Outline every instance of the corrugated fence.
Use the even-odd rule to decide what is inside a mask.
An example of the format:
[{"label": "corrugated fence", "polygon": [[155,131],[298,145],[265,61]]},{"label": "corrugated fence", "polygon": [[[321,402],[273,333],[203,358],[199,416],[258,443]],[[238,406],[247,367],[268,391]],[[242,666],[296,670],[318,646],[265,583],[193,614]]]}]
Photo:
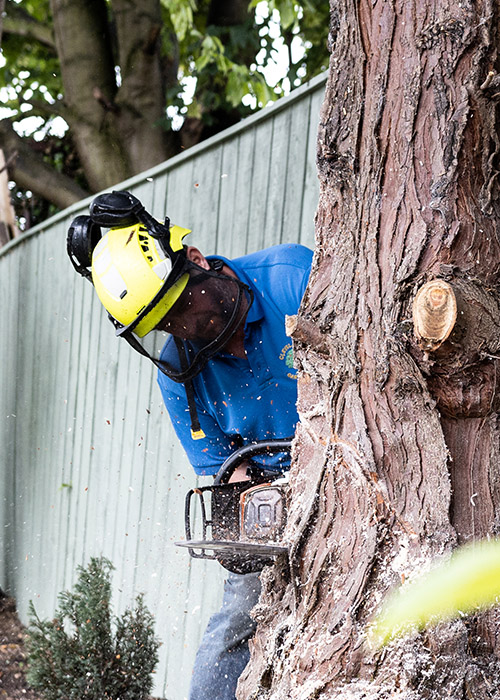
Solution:
[{"label": "corrugated fence", "polygon": [[[84,200],[0,250],[0,288],[3,305],[0,341],[0,443],[2,466],[0,477],[0,585],[16,597],[20,616],[25,623],[30,599],[41,617],[52,617],[59,592],[72,587],[77,565],[85,565],[92,556],[106,555],[114,564],[113,603],[119,613],[142,591],[156,620],[156,632],[162,641],[161,660],[155,678],[155,695],[174,700],[187,697],[190,673],[199,639],[208,618],[219,603],[224,570],[214,562],[190,561],[187,553],[172,544],[183,536],[184,493],[197,482],[173,432],[161,400],[153,366],[117,338],[90,285],[75,273],[66,255],[66,231],[74,215],[87,212],[89,202]],[[314,217],[318,195],[315,159],[317,129],[325,82],[324,74],[270,108],[158,167],[117,187],[133,191],[158,218],[167,212],[173,222],[192,228],[190,242],[207,254],[218,253],[233,257],[281,242],[300,242],[313,247]]]}]

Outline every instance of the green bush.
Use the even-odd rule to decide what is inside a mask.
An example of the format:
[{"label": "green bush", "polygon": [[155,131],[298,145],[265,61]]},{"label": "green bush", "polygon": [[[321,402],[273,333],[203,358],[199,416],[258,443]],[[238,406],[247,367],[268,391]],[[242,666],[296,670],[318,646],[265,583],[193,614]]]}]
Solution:
[{"label": "green bush", "polygon": [[28,680],[31,686],[47,700],[145,700],[152,688],[152,675],[158,661],[159,642],[154,634],[153,619],[144,604],[142,596],[137,596],[134,609],[127,609],[121,618],[114,618],[110,610],[112,565],[106,558],[92,558],[87,568],[78,567],[78,579],[73,593],[67,591],[58,595],[59,607],[52,621],[40,620],[31,601],[30,605],[28,635]]}]

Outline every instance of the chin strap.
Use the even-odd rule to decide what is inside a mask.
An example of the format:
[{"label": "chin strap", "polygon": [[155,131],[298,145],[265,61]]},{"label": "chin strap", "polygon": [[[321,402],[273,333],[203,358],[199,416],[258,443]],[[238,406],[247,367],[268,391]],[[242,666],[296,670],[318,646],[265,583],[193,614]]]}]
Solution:
[{"label": "chin strap", "polygon": [[[193,440],[197,440],[202,439],[206,436],[200,425],[195,399],[194,388],[192,378],[189,378],[183,382],[185,389],[191,424],[191,436]],[[185,347],[181,339],[174,336],[172,336],[178,352],[182,370],[186,371],[188,365]]]},{"label": "chin strap", "polygon": [[[191,427],[191,436],[193,440],[197,440],[202,439],[206,436],[200,425],[198,414],[195,401],[195,393],[192,378],[186,378],[183,382],[185,389],[190,417]],[[123,335],[132,348],[145,357],[149,359],[162,371],[164,371],[161,364],[149,355],[131,332]],[[181,339],[172,336],[176,346],[181,365],[181,370],[186,371],[188,364],[185,347]],[[110,316],[111,321],[115,320]]]}]

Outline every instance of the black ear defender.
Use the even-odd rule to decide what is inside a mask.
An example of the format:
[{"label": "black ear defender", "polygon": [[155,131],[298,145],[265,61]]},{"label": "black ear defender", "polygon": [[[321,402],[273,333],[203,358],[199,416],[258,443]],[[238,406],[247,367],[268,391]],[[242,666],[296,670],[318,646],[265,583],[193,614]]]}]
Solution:
[{"label": "black ear defender", "polygon": [[81,215],[75,218],[70,225],[67,236],[67,251],[71,261],[76,271],[81,275],[91,281],[91,272],[92,254],[95,247],[101,238],[102,235],[100,226],[89,217],[91,216]]},{"label": "black ear defender", "polygon": [[76,271],[84,277],[92,281],[91,274],[92,252],[102,236],[101,227],[106,229],[119,228],[141,224],[145,226],[152,237],[158,239],[166,255],[172,258],[175,257],[170,245],[170,221],[166,216],[164,224],[158,221],[146,211],[140,200],[130,193],[125,191],[115,191],[97,196],[89,206],[90,215],[81,215],[76,217],[70,225],[67,237],[67,252]]},{"label": "black ear defender", "polygon": [[89,206],[90,216],[94,222],[102,227],[109,228],[123,228],[142,222],[141,215],[144,211],[143,205],[135,196],[128,192],[122,191],[112,191],[114,192],[98,195]]}]

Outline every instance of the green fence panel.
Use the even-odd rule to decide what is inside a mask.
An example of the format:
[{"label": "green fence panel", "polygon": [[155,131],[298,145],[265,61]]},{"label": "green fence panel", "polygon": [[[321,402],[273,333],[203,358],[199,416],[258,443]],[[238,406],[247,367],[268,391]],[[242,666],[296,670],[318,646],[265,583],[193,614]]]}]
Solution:
[{"label": "green fence panel", "polygon": [[[21,618],[25,623],[30,599],[41,617],[52,617],[59,592],[72,587],[77,565],[85,565],[92,556],[106,555],[115,565],[113,583],[115,611],[119,614],[141,591],[156,620],[156,631],[162,641],[154,694],[172,700],[186,698],[194,656],[206,622],[219,603],[224,570],[215,563],[189,559],[188,553],[173,544],[183,536],[184,495],[197,482],[172,429],[157,386],[154,367],[117,338],[90,284],[75,274],[66,254],[66,232],[73,216],[87,211],[89,199],[65,211],[0,250],[0,291],[3,301],[3,331],[0,337],[0,438],[2,466],[0,478],[0,585],[15,596]],[[300,242],[313,247],[318,190],[315,160],[317,130],[326,76],[322,76],[271,107],[144,174],[116,187],[133,191],[158,218],[168,212],[171,221],[193,229],[188,241],[205,252],[234,257],[281,242]]]}]

